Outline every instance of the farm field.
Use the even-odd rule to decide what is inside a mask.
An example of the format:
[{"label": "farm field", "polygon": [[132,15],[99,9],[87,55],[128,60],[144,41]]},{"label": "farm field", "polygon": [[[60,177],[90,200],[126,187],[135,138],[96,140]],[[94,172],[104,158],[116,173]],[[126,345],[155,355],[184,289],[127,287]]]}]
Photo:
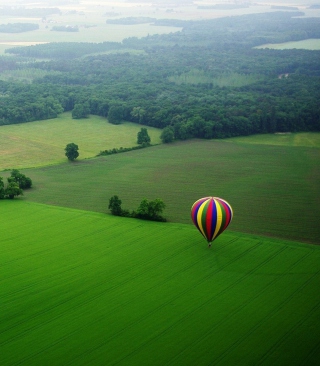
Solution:
[{"label": "farm field", "polygon": [[299,133],[289,133],[267,134],[263,134],[251,136],[244,136],[226,139],[225,141],[240,143],[258,144],[267,145],[296,146],[313,147],[320,148],[320,133],[304,132]]},{"label": "farm field", "polygon": [[196,229],[189,225],[140,221],[95,213],[37,204],[20,200],[0,202],[0,216],[7,218],[1,221],[1,266],[2,270],[0,292],[1,302],[0,325],[1,364],[5,366],[14,365],[174,365],[317,365],[320,354],[320,297],[318,289],[320,277],[320,247],[227,231],[215,241],[212,248],[208,249],[205,242]]},{"label": "farm field", "polygon": [[[126,123],[119,125],[113,125],[109,123],[106,118],[95,116],[91,116],[87,119],[72,119],[71,113],[64,113],[57,118],[44,121],[39,121],[19,124],[0,126],[0,133],[1,144],[0,149],[0,170],[25,167],[31,167],[61,163],[66,161],[65,153],[64,149],[68,143],[73,142],[79,145],[79,159],[83,159],[93,157],[103,150],[122,147],[132,147],[137,145],[137,134],[143,126],[131,123]],[[161,142],[160,138],[161,130],[152,127],[148,127],[148,132],[152,143],[156,144]]]},{"label": "farm field", "polygon": [[118,195],[122,201],[122,208],[130,210],[136,209],[143,198],[152,199],[161,198],[166,204],[164,215],[169,221],[190,224],[190,207],[198,198],[210,195],[222,197],[230,203],[235,211],[231,230],[319,244],[320,232],[319,222],[320,212],[320,165],[320,150],[316,148],[239,143],[216,140],[191,140],[167,145],[158,145],[151,148],[71,163],[21,171],[34,181],[34,189],[25,192],[25,199],[29,201],[107,213],[109,200],[114,195]]},{"label": "farm field", "polygon": [[276,44],[265,44],[260,46],[254,47],[258,49],[263,49],[267,48],[274,49],[282,50],[287,49],[292,49],[296,48],[297,49],[316,50],[320,50],[320,39],[306,39],[308,40],[296,41],[288,42]]}]

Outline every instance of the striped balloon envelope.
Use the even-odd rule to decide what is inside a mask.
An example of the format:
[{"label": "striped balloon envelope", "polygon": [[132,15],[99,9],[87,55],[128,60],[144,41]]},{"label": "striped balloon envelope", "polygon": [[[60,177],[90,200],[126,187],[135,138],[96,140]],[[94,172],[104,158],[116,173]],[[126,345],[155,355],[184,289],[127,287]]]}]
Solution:
[{"label": "striped balloon envelope", "polygon": [[194,224],[200,232],[206,239],[208,243],[210,247],[212,242],[215,239],[227,228],[231,221],[233,216],[233,211],[231,205],[223,199],[216,197],[205,197],[198,200],[192,205],[191,212],[191,217]]}]

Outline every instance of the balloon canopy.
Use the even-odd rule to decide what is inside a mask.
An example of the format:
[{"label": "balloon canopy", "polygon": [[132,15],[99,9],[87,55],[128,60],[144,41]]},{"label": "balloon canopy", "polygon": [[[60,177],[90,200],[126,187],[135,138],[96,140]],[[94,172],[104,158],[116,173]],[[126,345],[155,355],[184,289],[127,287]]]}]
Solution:
[{"label": "balloon canopy", "polygon": [[233,216],[233,211],[229,203],[222,199],[217,197],[205,197],[198,200],[192,205],[191,212],[191,217],[194,224],[203,236],[205,237],[211,247],[211,242],[215,239],[227,228],[231,221]]}]

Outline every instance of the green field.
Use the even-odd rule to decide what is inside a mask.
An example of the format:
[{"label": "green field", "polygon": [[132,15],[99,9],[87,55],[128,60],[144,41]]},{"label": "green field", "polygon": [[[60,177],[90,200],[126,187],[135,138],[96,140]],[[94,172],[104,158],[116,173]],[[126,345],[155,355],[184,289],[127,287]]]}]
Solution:
[{"label": "green field", "polygon": [[249,144],[212,140],[192,140],[168,145],[159,145],[151,148],[71,163],[22,171],[34,181],[34,188],[25,192],[25,200],[92,211],[108,212],[109,198],[116,194],[122,199],[122,207],[131,210],[136,209],[143,198],[151,199],[160,198],[166,203],[165,216],[170,222],[190,223],[190,207],[198,198],[210,195],[224,198],[231,204],[234,210],[233,230],[319,244],[320,232],[319,222],[320,212],[320,150],[316,148]]},{"label": "green field", "polygon": [[[129,123],[114,126],[103,117],[91,116],[87,119],[73,120],[68,112],[55,119],[0,127],[0,175],[5,181],[14,167],[32,179],[33,187],[14,200],[0,200],[0,366],[107,366],[111,365],[136,366],[220,366],[318,366],[320,357],[320,133],[292,133],[260,135],[220,140],[189,140],[160,145],[161,130],[147,127],[153,147],[123,153],[96,157],[101,150],[136,146],[141,125]],[[260,0],[244,9],[228,10],[197,9],[198,4],[209,4],[205,1],[169,8],[153,4],[102,1],[57,3],[63,14],[39,18],[0,17],[0,24],[24,21],[40,24],[39,31],[4,35],[0,43],[0,54],[15,44],[25,45],[44,42],[89,42],[120,41],[125,38],[180,31],[178,27],[158,27],[147,24],[128,26],[106,24],[107,17],[143,16],[194,20],[272,11],[271,6]],[[210,247],[191,222],[190,209],[196,199],[209,195],[223,197],[233,206],[234,216],[229,228]],[[142,199],[162,199],[166,205],[164,215],[169,222],[163,223],[112,216],[107,206],[112,195],[119,195],[124,209],[136,210]],[[221,87],[246,85],[258,79],[257,75],[250,77],[237,73],[225,73],[210,82]],[[5,71],[0,78],[7,80],[13,78],[28,82],[40,74],[38,69]],[[192,69],[171,81],[195,83],[208,82],[208,74]],[[317,50],[319,40],[307,40],[290,44],[272,45],[281,49],[299,47]],[[76,162],[68,162],[63,149],[70,142],[78,143],[80,155]],[[79,32],[53,32],[51,26],[79,25]],[[320,10],[306,10],[306,16],[316,16]],[[43,5],[24,1],[24,6],[33,7]]]},{"label": "green field", "polygon": [[228,139],[227,141],[239,143],[254,144],[271,145],[292,146],[296,146],[313,147],[320,148],[320,133],[304,132],[298,133],[285,133],[267,134],[263,134],[251,136],[244,136],[232,138]]},{"label": "green field", "polygon": [[254,47],[258,49],[264,49],[266,48],[275,49],[281,50],[286,49],[295,49],[293,48],[299,49],[316,50],[320,50],[320,39],[305,39],[307,40],[287,42],[276,44],[265,44],[260,46]]},{"label": "green field", "polygon": [[189,225],[147,222],[14,200],[0,202],[1,226],[1,278],[0,295],[1,301],[0,324],[1,366],[16,365],[160,365],[318,365],[320,354],[320,295],[319,291],[320,269],[320,247],[312,246],[227,231],[215,241],[214,245],[210,250],[195,228]]},{"label": "green field", "polygon": [[[131,123],[126,123],[119,125],[113,125],[109,123],[106,118],[95,116],[91,116],[87,119],[82,119],[76,120],[71,118],[71,113],[64,113],[57,118],[44,121],[39,121],[21,124],[8,125],[0,127],[0,137],[1,141],[0,150],[0,170],[16,168],[41,166],[45,165],[61,163],[66,160],[64,149],[68,143],[73,142],[79,145],[79,160],[96,156],[100,151],[108,149],[123,147],[132,147],[137,145],[137,134],[143,126]],[[151,143],[156,144],[161,142],[160,137],[161,130],[151,127],[147,127],[151,139]]]}]

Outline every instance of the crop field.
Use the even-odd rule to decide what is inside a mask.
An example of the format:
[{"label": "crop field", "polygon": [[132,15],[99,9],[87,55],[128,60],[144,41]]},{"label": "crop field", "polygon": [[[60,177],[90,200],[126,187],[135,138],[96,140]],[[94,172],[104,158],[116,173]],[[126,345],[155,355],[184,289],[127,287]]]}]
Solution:
[{"label": "crop field", "polygon": [[[39,121],[27,123],[2,126],[0,128],[0,137],[1,141],[0,150],[0,170],[24,167],[31,167],[44,165],[61,163],[66,161],[65,153],[64,149],[68,143],[75,142],[79,147],[79,159],[89,158],[97,155],[100,151],[108,149],[123,147],[132,147],[137,145],[137,134],[140,130],[142,126],[137,124],[129,123],[124,123],[120,125],[113,125],[109,123],[106,118],[96,116],[92,116],[87,119],[72,119],[71,113],[64,113],[57,118],[44,121]],[[148,127],[148,132],[151,139],[151,143],[156,144],[161,142],[160,138],[161,130],[152,127]]]},{"label": "crop field", "polygon": [[283,50],[284,49],[292,49],[296,48],[297,49],[316,50],[320,50],[320,39],[306,39],[308,40],[296,41],[288,42],[276,44],[267,44],[255,47],[255,48],[260,49],[268,48],[273,49]]},{"label": "crop field", "polygon": [[15,200],[0,202],[1,226],[0,331],[1,365],[161,365],[317,365],[320,355],[320,294],[319,290],[320,270],[320,247],[236,233],[228,230],[215,241],[213,247],[209,249],[200,234],[190,225],[148,222]]},{"label": "crop field", "polygon": [[320,133],[304,132],[299,133],[287,133],[267,134],[263,134],[251,136],[244,136],[232,138],[225,141],[240,143],[256,144],[269,145],[294,146],[315,147],[320,149]]},{"label": "crop field", "polygon": [[190,207],[198,198],[210,195],[222,197],[230,203],[234,210],[233,230],[319,244],[320,232],[319,222],[320,212],[320,149],[314,148],[250,144],[211,140],[192,140],[168,145],[160,145],[146,149],[71,163],[22,171],[34,181],[34,189],[25,192],[25,200],[48,204],[107,213],[109,200],[114,195],[118,195],[122,201],[122,207],[131,210],[136,209],[143,198],[151,199],[160,198],[166,205],[164,216],[171,222],[190,223]]}]

